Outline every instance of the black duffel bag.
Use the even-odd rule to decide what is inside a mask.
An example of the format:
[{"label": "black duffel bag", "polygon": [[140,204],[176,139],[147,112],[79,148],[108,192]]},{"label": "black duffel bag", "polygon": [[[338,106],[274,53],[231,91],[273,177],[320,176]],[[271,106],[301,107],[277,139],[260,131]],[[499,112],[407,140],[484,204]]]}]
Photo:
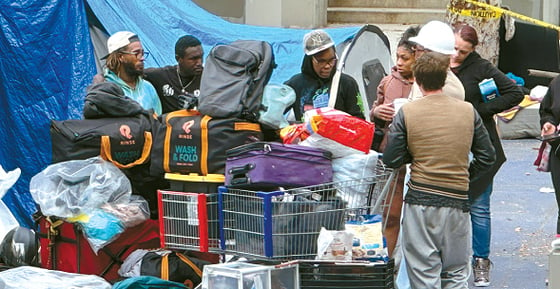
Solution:
[{"label": "black duffel bag", "polygon": [[194,110],[178,110],[160,116],[160,123],[154,131],[154,145],[152,151],[150,172],[154,174],[173,173],[180,173],[185,174],[194,173],[202,175],[224,173],[227,150],[240,145],[262,140],[263,134],[259,124],[235,118],[228,118],[216,119]]},{"label": "black duffel bag", "polygon": [[110,161],[121,169],[129,168],[149,162],[152,144],[152,127],[155,120],[148,114],[139,114],[134,116],[92,119],[51,121],[50,131],[52,144],[52,164],[64,161],[85,159],[96,156],[100,156],[104,159]]}]

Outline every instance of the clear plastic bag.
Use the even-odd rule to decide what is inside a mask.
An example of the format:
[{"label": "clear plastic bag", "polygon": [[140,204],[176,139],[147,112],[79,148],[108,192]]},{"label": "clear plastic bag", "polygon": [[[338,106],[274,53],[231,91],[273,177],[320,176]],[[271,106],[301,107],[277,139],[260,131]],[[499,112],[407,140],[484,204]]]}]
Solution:
[{"label": "clear plastic bag", "polygon": [[123,222],[116,216],[101,209],[90,210],[87,216],[78,222],[82,226],[84,235],[94,253],[97,254],[100,249],[111,242],[117,239],[125,229]]},{"label": "clear plastic bag", "polygon": [[69,273],[28,266],[22,266],[5,271],[0,272],[0,289],[23,289],[27,288],[40,289],[62,289],[66,288],[71,289],[77,289],[81,288],[88,289],[110,289],[112,285],[99,276]]},{"label": "clear plastic bag", "polygon": [[49,216],[55,216],[63,218],[74,218],[106,204],[121,204],[130,202],[131,186],[130,182],[123,172],[110,162],[106,161],[99,157],[94,157],[84,160],[72,160],[51,165],[30,179],[30,191],[34,200],[40,207],[43,214]]},{"label": "clear plastic bag", "polygon": [[12,229],[20,225],[9,209],[1,199],[2,199],[5,194],[16,182],[19,178],[21,174],[21,169],[17,168],[9,172],[5,171],[1,165],[0,168],[0,241],[2,241],[5,235]]},{"label": "clear plastic bag", "polygon": [[140,195],[131,195],[130,200],[127,204],[106,204],[101,207],[105,212],[111,213],[118,217],[123,223],[125,227],[133,227],[140,224],[149,219],[150,215],[150,211],[148,202]]}]

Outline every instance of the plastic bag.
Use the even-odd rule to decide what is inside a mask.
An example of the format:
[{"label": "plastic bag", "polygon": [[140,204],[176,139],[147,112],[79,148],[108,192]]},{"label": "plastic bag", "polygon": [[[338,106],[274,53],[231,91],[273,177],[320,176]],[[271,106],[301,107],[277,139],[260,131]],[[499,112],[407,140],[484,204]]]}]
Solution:
[{"label": "plastic bag", "polygon": [[544,172],[550,172],[549,155],[550,157],[551,146],[548,141],[543,141],[541,144],[537,157],[533,164],[537,167],[537,171]]},{"label": "plastic bag", "polygon": [[111,242],[117,239],[125,229],[123,222],[116,216],[101,209],[97,209],[89,212],[86,218],[78,221],[82,226],[84,235],[94,253],[97,254],[100,249]]},{"label": "plastic bag", "polygon": [[1,199],[2,199],[5,194],[16,182],[19,178],[21,174],[21,169],[17,168],[9,172],[5,171],[1,165],[0,168],[0,242],[10,230],[20,225],[9,209]]},{"label": "plastic bag", "polygon": [[280,136],[284,144],[298,144],[303,141],[310,135],[309,133],[305,128],[304,123],[299,123],[301,124],[293,124],[286,127],[280,130]]},{"label": "plastic bag", "polygon": [[373,138],[375,127],[373,123],[367,121],[350,115],[344,112],[330,108],[321,108],[306,111],[304,115],[307,130],[312,134],[314,133],[335,141],[345,146],[349,147],[367,154],[370,150]]},{"label": "plastic bag", "polygon": [[[371,150],[369,154],[364,154],[360,153],[356,154],[349,154],[339,158],[335,158],[332,160],[333,172],[333,181],[337,190],[337,196],[338,196],[348,203],[348,208],[362,208],[367,204],[368,194],[371,190],[370,186],[371,186],[376,177],[376,167],[378,160],[378,153]],[[335,184],[350,180],[355,180],[356,184],[355,186],[338,186]]]},{"label": "plastic bag", "polygon": [[303,141],[299,143],[300,145],[322,149],[331,152],[333,159],[342,157],[353,154],[364,154],[360,151],[342,144],[336,141],[318,134],[312,134]]},{"label": "plastic bag", "polygon": [[34,200],[40,207],[43,214],[47,216],[55,216],[63,218],[73,218],[97,208],[106,203],[116,204],[129,202],[131,191],[131,186],[130,182],[123,172],[110,162],[106,161],[99,157],[95,157],[84,160],[72,160],[51,165],[33,177],[30,182],[30,192]]},{"label": "plastic bag", "polygon": [[77,289],[81,288],[88,289],[110,289],[112,285],[100,277],[93,275],[87,275],[71,273],[28,266],[21,266],[6,271],[0,272],[0,289],[23,289],[27,288],[40,289],[51,289],[53,288],[62,289],[66,288],[71,289]]},{"label": "plastic bag", "polygon": [[354,236],[351,232],[343,231],[338,231],[328,230],[322,227],[319,235],[317,239],[318,251],[317,260],[329,260],[352,261],[352,245]]},{"label": "plastic bag", "polygon": [[118,217],[122,222],[124,226],[128,228],[133,227],[140,224],[149,219],[150,215],[150,211],[148,202],[140,195],[131,195],[129,203],[123,204],[106,204],[101,207],[104,211],[112,214]]},{"label": "plastic bag", "polygon": [[381,215],[363,215],[361,220],[347,222],[345,226],[346,231],[351,232],[354,236],[352,252],[353,259],[362,260],[366,260],[372,262],[381,261],[379,260],[387,261],[388,256],[385,242],[383,240],[382,223],[382,219]]}]

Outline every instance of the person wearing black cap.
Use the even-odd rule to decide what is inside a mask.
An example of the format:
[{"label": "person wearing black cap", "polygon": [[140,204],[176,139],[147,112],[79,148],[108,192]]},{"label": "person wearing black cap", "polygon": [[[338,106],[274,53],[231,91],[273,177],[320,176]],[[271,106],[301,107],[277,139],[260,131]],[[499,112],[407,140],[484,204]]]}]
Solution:
[{"label": "person wearing black cap", "polygon": [[[304,112],[309,109],[316,108],[327,107],[332,83],[336,70],[337,58],[333,40],[325,31],[320,29],[311,31],[304,36],[304,50],[305,54],[301,68],[301,72],[291,77],[285,84],[293,88],[296,93],[296,100],[293,105],[294,116],[297,121],[301,120]],[[363,119],[364,115],[358,104],[358,100],[361,96],[356,81],[349,75],[342,73],[340,79],[336,101],[334,108],[349,113],[349,114]]]},{"label": "person wearing black cap", "polygon": [[144,67],[144,60],[149,54],[144,50],[140,41],[137,35],[128,31],[120,31],[110,36],[107,42],[108,54],[101,59],[106,59],[106,64],[103,72],[103,76],[106,81],[114,82],[121,87],[125,95],[138,102],[145,109],[153,109],[156,114],[161,114],[162,110],[160,101],[155,89],[152,84],[143,79]]},{"label": "person wearing black cap", "polygon": [[189,35],[184,35],[178,39],[175,45],[175,58],[178,65],[167,66],[159,68],[149,68],[145,70],[145,79],[151,82],[154,86],[161,101],[163,114],[169,112],[184,108],[187,108],[189,99],[194,101],[200,94],[200,82],[203,69],[202,61],[203,51],[200,40],[193,36]]}]

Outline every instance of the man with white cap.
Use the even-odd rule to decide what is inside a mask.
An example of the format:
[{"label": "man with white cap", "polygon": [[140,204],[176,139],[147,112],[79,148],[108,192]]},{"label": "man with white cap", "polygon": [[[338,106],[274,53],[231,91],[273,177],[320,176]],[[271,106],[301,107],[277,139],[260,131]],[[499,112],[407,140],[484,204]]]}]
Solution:
[{"label": "man with white cap", "polygon": [[[296,100],[293,105],[294,114],[296,120],[301,120],[304,111],[309,109],[325,107],[328,105],[333,77],[336,71],[337,57],[333,41],[329,35],[323,30],[318,29],[305,34],[303,39],[305,53],[301,68],[301,72],[291,77],[285,84],[293,88],[296,93]],[[349,75],[345,74],[341,74],[336,101],[334,108],[348,113],[357,117],[364,118],[363,112],[357,104],[360,97],[359,89],[355,80]]]},{"label": "man with white cap", "polygon": [[[450,56],[455,54],[455,37],[452,29],[448,24],[434,20],[423,25],[417,36],[409,38],[409,40],[416,43],[415,52],[415,57],[418,59],[426,51],[431,51]],[[462,83],[450,69],[448,69],[447,75],[443,91],[446,95],[463,100],[465,99],[465,92]],[[412,88],[409,98],[410,101],[416,100],[422,97],[422,94],[418,85],[415,83]]]},{"label": "man with white cap", "polygon": [[119,31],[109,37],[107,42],[108,54],[101,59],[106,59],[106,67],[104,68],[103,75],[106,81],[114,82],[121,87],[125,95],[138,102],[145,109],[153,109],[155,113],[160,114],[162,113],[161,103],[155,89],[152,84],[142,78],[144,69],[144,61],[148,54],[143,48],[138,36],[132,32],[126,31]]}]

